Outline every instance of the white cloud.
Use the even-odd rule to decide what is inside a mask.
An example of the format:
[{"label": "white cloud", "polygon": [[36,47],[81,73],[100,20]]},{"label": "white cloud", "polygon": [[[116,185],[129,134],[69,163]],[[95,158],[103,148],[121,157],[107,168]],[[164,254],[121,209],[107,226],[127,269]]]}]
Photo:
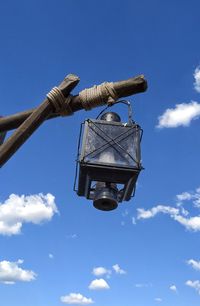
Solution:
[{"label": "white cloud", "polygon": [[177,292],[177,287],[174,285],[172,285],[168,288],[171,290],[175,292]]},{"label": "white cloud", "polygon": [[194,86],[195,90],[200,93],[200,67],[197,67],[194,72],[194,80],[195,78]]},{"label": "white cloud", "polygon": [[135,284],[135,287],[138,288],[143,288],[152,287],[152,284],[150,283],[139,283]]},{"label": "white cloud", "polygon": [[196,192],[184,192],[176,196],[177,200],[178,200],[177,205],[178,206],[182,205],[185,202],[183,201],[188,201],[192,200],[192,201],[195,206],[195,207],[199,207],[200,209],[200,188],[198,188],[194,191]]},{"label": "white cloud", "polygon": [[181,212],[183,216],[188,216],[189,214],[189,210],[188,212],[185,208],[181,207],[180,210],[181,208]]},{"label": "white cloud", "polygon": [[35,280],[36,276],[36,273],[30,270],[24,270],[18,266],[23,263],[23,260],[19,260],[16,262],[10,262],[5,260],[0,262],[0,282],[4,283],[5,284],[13,284],[18,281],[27,282],[34,280]]},{"label": "white cloud", "polygon": [[129,215],[129,211],[126,209],[122,214],[123,217],[125,217]]},{"label": "white cloud", "polygon": [[65,237],[69,239],[74,239],[78,238],[78,235],[74,233],[75,234],[70,234]]},{"label": "white cloud", "polygon": [[189,126],[192,120],[197,119],[200,115],[200,104],[194,101],[189,102],[191,103],[186,103],[178,104],[172,109],[168,109],[158,118],[159,122],[157,126],[159,128],[174,128],[180,126]]},{"label": "white cloud", "polygon": [[173,216],[174,220],[178,222],[184,226],[189,230],[196,231],[200,231],[200,216],[198,216],[187,218],[180,215],[176,215],[178,216]]},{"label": "white cloud", "polygon": [[108,284],[105,280],[101,278],[102,279],[96,279],[91,282],[88,288],[92,290],[99,290],[110,289],[109,285]]},{"label": "white cloud", "polygon": [[156,300],[154,301],[158,302],[162,302],[162,299],[158,297],[154,299]]},{"label": "white cloud", "polygon": [[117,264],[116,264],[112,266],[113,270],[118,274],[126,274],[126,271],[120,268],[121,267]]},{"label": "white cloud", "polygon": [[44,194],[39,194],[27,196],[20,196],[15,194],[11,194],[7,200],[3,203],[0,203],[0,234],[5,235],[15,235],[20,233],[23,223],[31,223],[38,224],[44,221],[50,221],[54,214],[58,212],[55,202],[55,198],[52,194],[42,195]]},{"label": "white cloud", "polygon": [[[183,211],[176,208],[167,206],[159,205],[157,206],[152,208],[148,210],[141,208],[138,209],[138,214],[137,218],[140,219],[145,219],[152,218],[159,213],[162,213],[170,215],[170,217],[176,221],[181,224],[189,230],[196,231],[200,231],[200,216],[190,217],[182,216],[181,214],[182,212]],[[161,208],[162,206],[162,210]]]},{"label": "white cloud", "polygon": [[[200,105],[199,103],[195,101],[191,101],[190,103],[184,103],[176,104],[174,108],[168,108],[162,115],[158,117],[158,123],[157,128],[175,128],[179,126],[189,126],[192,120],[197,119],[200,117]],[[195,69],[195,70],[193,75],[195,80],[194,83],[194,87],[197,92],[200,93],[200,66]]]},{"label": "white cloud", "polygon": [[200,281],[198,280],[193,281],[189,280],[185,282],[185,284],[190,287],[193,288],[200,294]]},{"label": "white cloud", "polygon": [[183,201],[187,200],[191,200],[193,196],[191,193],[187,192],[183,192],[183,193],[176,195],[177,200],[182,202]]},{"label": "white cloud", "polygon": [[177,207],[174,207],[162,205],[158,205],[149,209],[145,210],[144,208],[138,208],[137,211],[137,218],[138,220],[143,219],[147,219],[155,217],[158,213],[168,214],[172,219],[176,221],[182,225],[187,229],[193,231],[200,231],[200,215],[198,211],[198,214],[194,216],[190,216],[190,212],[183,207],[184,201],[188,201],[191,200],[193,206],[199,210],[200,208],[200,188],[198,188],[193,192],[185,192],[176,196],[177,204],[176,202]]},{"label": "white cloud", "polygon": [[137,288],[141,288],[146,287],[145,284],[137,283],[139,284],[135,284],[136,289]]},{"label": "white cloud", "polygon": [[60,300],[62,301],[60,302],[67,304],[84,305],[88,305],[94,303],[94,301],[90,298],[84,297],[82,294],[78,293],[70,293],[70,294],[65,296],[61,296]]},{"label": "white cloud", "polygon": [[179,209],[177,208],[171,207],[169,206],[159,205],[157,206],[152,208],[148,210],[146,210],[142,208],[138,208],[137,210],[138,214],[137,219],[146,219],[151,218],[155,216],[159,213],[161,213],[173,215],[177,215],[179,213]]},{"label": "white cloud", "polygon": [[135,217],[132,217],[131,220],[133,225],[136,225],[136,221]]},{"label": "white cloud", "polygon": [[49,258],[52,259],[54,258],[53,254],[49,253]]},{"label": "white cloud", "polygon": [[196,261],[193,259],[189,259],[191,260],[187,260],[187,264],[192,266],[192,268],[196,269],[194,270],[199,270],[200,272],[200,261]]},{"label": "white cloud", "polygon": [[92,273],[96,276],[110,275],[111,273],[111,271],[103,267],[97,267],[93,268],[93,269]]}]

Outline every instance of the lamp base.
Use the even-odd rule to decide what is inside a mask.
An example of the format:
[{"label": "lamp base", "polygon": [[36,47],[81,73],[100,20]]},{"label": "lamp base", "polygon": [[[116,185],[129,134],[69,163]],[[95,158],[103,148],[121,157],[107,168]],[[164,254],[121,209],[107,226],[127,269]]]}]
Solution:
[{"label": "lamp base", "polygon": [[106,184],[102,182],[98,182],[96,188],[93,204],[93,206],[97,209],[104,211],[110,211],[115,209],[118,207],[117,194],[117,189],[115,184],[105,186]]}]

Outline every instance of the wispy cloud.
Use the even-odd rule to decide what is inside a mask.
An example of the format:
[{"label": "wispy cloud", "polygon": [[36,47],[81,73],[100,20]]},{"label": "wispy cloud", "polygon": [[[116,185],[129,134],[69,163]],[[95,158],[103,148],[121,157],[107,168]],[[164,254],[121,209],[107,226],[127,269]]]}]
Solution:
[{"label": "wispy cloud", "polygon": [[42,222],[51,220],[54,214],[58,212],[55,202],[55,198],[52,194],[42,195],[44,194],[39,194],[27,196],[24,195],[20,196],[15,194],[11,194],[7,200],[3,203],[0,203],[0,234],[5,235],[13,235],[20,234],[23,223],[28,223],[39,224]]},{"label": "wispy cloud", "polygon": [[192,266],[193,269],[200,271],[200,261],[197,261],[193,259],[189,259],[188,261],[187,259],[187,264],[191,266]]},{"label": "wispy cloud", "polygon": [[181,126],[189,126],[192,120],[199,118],[200,114],[200,104],[194,101],[192,101],[189,103],[176,104],[175,108],[168,109],[158,118],[159,124],[158,122],[157,128],[175,128]]},{"label": "wispy cloud", "polygon": [[179,209],[177,208],[172,207],[163,205],[159,205],[147,210],[146,210],[142,208],[138,208],[137,210],[138,214],[137,219],[147,219],[155,217],[158,213],[168,214],[172,216],[180,214],[179,213]]},{"label": "wispy cloud", "polygon": [[129,211],[127,209],[123,212],[122,213],[122,217],[125,217],[129,215]]},{"label": "wispy cloud", "polygon": [[[146,210],[142,208],[140,209],[138,209],[138,219],[147,219],[152,218],[159,213],[162,213],[170,215],[170,217],[176,221],[181,224],[189,230],[196,231],[200,231],[200,216],[190,217],[186,217],[180,214],[182,213],[181,210],[171,207],[167,206],[161,205],[157,205],[159,206],[154,207],[149,210]],[[162,209],[159,208],[163,207],[162,208]]]},{"label": "wispy cloud", "polygon": [[102,279],[96,279],[91,282],[88,288],[91,290],[101,290],[110,289],[110,288],[108,284],[105,280],[101,278]]},{"label": "wispy cloud", "polygon": [[112,266],[113,270],[117,273],[115,274],[126,274],[127,272],[121,268],[118,264],[116,264]]},{"label": "wispy cloud", "polygon": [[177,200],[181,202],[188,200],[191,200],[193,196],[191,193],[187,192],[183,192],[183,193],[176,195]]},{"label": "wispy cloud", "polygon": [[19,266],[24,263],[23,262],[21,259],[16,262],[12,262],[8,261],[5,260],[0,262],[0,282],[1,282],[5,284],[13,284],[18,281],[24,282],[28,282],[36,279],[36,273],[30,270],[25,270],[20,267]]},{"label": "wispy cloud", "polygon": [[185,282],[185,284],[190,287],[193,288],[200,294],[200,281],[198,280],[193,281],[189,280]]},{"label": "wispy cloud", "polygon": [[190,201],[191,200],[194,206],[200,208],[200,188],[198,188],[193,192],[184,192],[180,194],[179,193],[176,197],[177,201],[177,206],[179,206],[183,204],[187,201]]},{"label": "wispy cloud", "polygon": [[190,216],[190,213],[182,207],[184,201],[189,200],[189,198],[192,202],[192,205],[199,210],[200,206],[200,188],[197,188],[195,192],[187,193],[185,192],[176,196],[177,201],[176,205],[179,207],[174,207],[162,205],[158,205],[150,209],[138,208],[137,211],[138,214],[137,217],[138,220],[143,219],[147,219],[155,217],[156,215],[161,213],[169,215],[172,219],[176,221],[185,227],[186,229],[194,231],[200,231],[200,217],[199,213],[195,216]]},{"label": "wispy cloud", "polygon": [[60,300],[61,300],[62,303],[74,305],[87,305],[92,304],[95,302],[90,298],[88,298],[79,293],[70,293],[69,295],[61,296]]},{"label": "wispy cloud", "polygon": [[194,72],[194,76],[193,74],[195,80],[194,85],[195,90],[199,93],[200,93],[200,67],[197,67]]},{"label": "wispy cloud", "polygon": [[126,209],[122,212],[122,216],[124,220],[121,221],[121,226],[125,226],[126,225],[127,217],[129,216],[129,212],[128,209]]},{"label": "wispy cloud", "polygon": [[160,297],[158,297],[154,299],[156,300],[155,301],[159,303],[163,301],[162,300]]}]

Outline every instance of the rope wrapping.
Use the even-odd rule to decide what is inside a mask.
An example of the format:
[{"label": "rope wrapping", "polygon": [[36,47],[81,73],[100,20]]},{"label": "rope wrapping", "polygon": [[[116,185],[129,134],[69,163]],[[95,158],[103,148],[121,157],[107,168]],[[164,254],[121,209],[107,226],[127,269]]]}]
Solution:
[{"label": "rope wrapping", "polygon": [[[105,104],[110,105],[114,104],[117,100],[118,96],[115,90],[112,82],[105,82],[99,85],[94,85],[93,87],[82,90],[79,94],[79,97],[81,101],[82,105],[85,110],[90,110],[95,107],[105,105]],[[54,87],[47,95],[47,98],[54,108],[56,113],[58,113],[62,116],[68,116],[73,114],[73,112],[70,106],[70,103],[73,96],[70,95],[66,98],[58,87]]]},{"label": "rope wrapping", "polygon": [[79,93],[79,97],[81,101],[82,105],[85,110],[90,110],[95,107],[104,105],[105,104],[111,105],[115,103],[117,101],[118,97],[113,85],[113,82],[105,82],[99,85],[95,85],[91,88],[88,88],[83,90]]},{"label": "rope wrapping", "polygon": [[72,97],[71,95],[68,95],[67,99],[63,94],[61,90],[57,87],[53,87],[51,91],[47,94],[47,98],[54,108],[56,113],[58,113],[62,116],[68,116],[73,114],[73,112],[71,109],[70,104]]}]

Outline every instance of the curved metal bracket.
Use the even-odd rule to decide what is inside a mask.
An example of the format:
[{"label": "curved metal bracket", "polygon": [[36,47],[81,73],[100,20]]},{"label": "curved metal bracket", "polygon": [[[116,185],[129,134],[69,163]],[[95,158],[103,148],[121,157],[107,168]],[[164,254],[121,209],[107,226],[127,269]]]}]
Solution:
[{"label": "curved metal bracket", "polygon": [[120,100],[116,102],[114,103],[116,104],[106,106],[98,115],[96,118],[96,119],[100,119],[99,118],[102,114],[103,113],[109,108],[117,104],[121,103],[127,105],[128,109],[128,123],[132,125],[133,123],[134,125],[133,116],[133,112],[131,102],[127,100]]}]

